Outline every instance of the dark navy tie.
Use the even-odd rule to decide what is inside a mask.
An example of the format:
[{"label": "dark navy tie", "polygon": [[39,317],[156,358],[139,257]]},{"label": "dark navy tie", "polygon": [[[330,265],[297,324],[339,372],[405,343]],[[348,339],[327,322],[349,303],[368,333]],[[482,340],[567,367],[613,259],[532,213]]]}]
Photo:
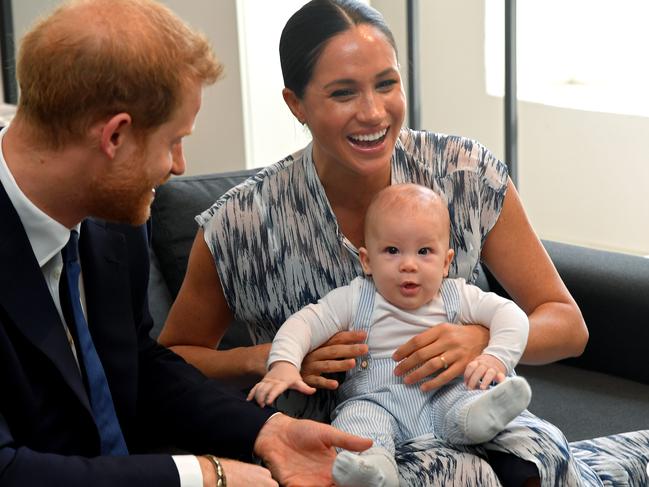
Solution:
[{"label": "dark navy tie", "polygon": [[77,335],[78,347],[87,378],[90,399],[93,415],[101,437],[101,455],[128,455],[128,451],[116,414],[111,394],[103,368],[89,332],[88,326],[81,306],[79,288],[80,266],[78,256],[78,233],[74,229],[70,235],[70,239],[62,251],[64,266],[71,305],[72,316]]}]

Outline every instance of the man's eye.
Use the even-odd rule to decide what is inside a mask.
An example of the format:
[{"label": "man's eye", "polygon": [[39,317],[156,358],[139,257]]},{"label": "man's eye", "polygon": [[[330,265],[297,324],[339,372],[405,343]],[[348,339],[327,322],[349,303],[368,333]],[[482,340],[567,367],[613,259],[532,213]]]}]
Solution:
[{"label": "man's eye", "polygon": [[399,250],[395,247],[392,246],[388,247],[387,247],[385,251],[388,253],[393,255],[398,254]]}]

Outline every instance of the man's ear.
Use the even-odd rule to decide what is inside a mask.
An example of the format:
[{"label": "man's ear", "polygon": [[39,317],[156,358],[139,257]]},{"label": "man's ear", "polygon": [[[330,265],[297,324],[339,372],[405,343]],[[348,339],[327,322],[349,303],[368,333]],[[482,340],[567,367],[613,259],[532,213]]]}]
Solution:
[{"label": "man's ear", "polygon": [[447,252],[447,255],[445,259],[444,266],[444,277],[447,277],[449,271],[450,265],[454,257],[454,250],[450,248]]},{"label": "man's ear", "polygon": [[99,125],[99,145],[102,152],[111,159],[114,159],[119,148],[123,146],[126,136],[132,135],[132,121],[131,116],[127,113],[123,112],[115,115],[106,121]]},{"label": "man's ear", "polygon": [[372,274],[370,263],[370,261],[367,249],[364,247],[360,247],[359,250],[359,254],[360,262],[364,272],[367,276],[371,276]]},{"label": "man's ear", "polygon": [[285,102],[289,108],[300,124],[306,124],[306,118],[304,114],[302,103],[301,101],[293,91],[287,88],[282,89],[282,94]]}]

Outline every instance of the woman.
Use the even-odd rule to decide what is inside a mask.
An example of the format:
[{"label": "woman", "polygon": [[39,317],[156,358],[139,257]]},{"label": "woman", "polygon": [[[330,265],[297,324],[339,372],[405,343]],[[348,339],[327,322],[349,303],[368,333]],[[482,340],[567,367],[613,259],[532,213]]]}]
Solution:
[{"label": "woman", "polygon": [[[313,0],[297,12],[286,24],[279,45],[285,86],[283,97],[295,117],[310,129],[314,141],[303,150],[269,167],[227,194],[197,219],[201,225],[192,249],[187,275],[159,339],[211,376],[252,384],[263,376],[271,339],[287,316],[362,273],[357,250],[363,243],[363,218],[370,199],[379,190],[393,183],[414,182],[426,185],[447,196],[452,223],[452,244],[456,255],[450,276],[474,280],[481,260],[530,318],[530,335],[523,362],[539,364],[581,354],[589,337],[581,314],[530,225],[504,164],[478,143],[462,138],[402,129],[405,102],[392,34],[377,11],[351,0]],[[527,413],[522,420],[480,449],[455,450],[434,439],[405,446],[400,471],[407,485],[421,485],[425,478],[435,486],[458,479],[475,485],[498,484],[493,471],[482,459],[487,457],[504,482],[519,485],[526,481],[575,486],[587,473],[577,471],[564,438],[557,429]],[[437,388],[458,375],[486,347],[489,332],[478,323],[472,326],[440,325],[430,329],[401,346],[395,355],[396,372],[409,384],[438,372],[423,387]],[[354,358],[366,351],[363,334],[347,332],[337,336],[305,359],[302,372],[307,383],[322,390],[335,389],[338,382],[321,374],[353,368]],[[248,324],[256,346],[225,351],[214,350],[233,317]],[[323,392],[312,401],[299,396],[300,405],[279,403],[279,407],[312,417],[325,418],[334,399]],[[509,480],[503,475],[516,470],[519,475]]]}]

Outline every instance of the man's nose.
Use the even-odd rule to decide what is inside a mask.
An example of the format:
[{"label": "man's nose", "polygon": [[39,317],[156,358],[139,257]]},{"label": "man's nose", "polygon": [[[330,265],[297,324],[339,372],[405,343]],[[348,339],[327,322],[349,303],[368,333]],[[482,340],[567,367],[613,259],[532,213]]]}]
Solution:
[{"label": "man's nose", "polygon": [[175,175],[181,175],[185,172],[186,168],[186,163],[183,150],[182,143],[179,143],[172,148],[172,162],[171,173]]}]

